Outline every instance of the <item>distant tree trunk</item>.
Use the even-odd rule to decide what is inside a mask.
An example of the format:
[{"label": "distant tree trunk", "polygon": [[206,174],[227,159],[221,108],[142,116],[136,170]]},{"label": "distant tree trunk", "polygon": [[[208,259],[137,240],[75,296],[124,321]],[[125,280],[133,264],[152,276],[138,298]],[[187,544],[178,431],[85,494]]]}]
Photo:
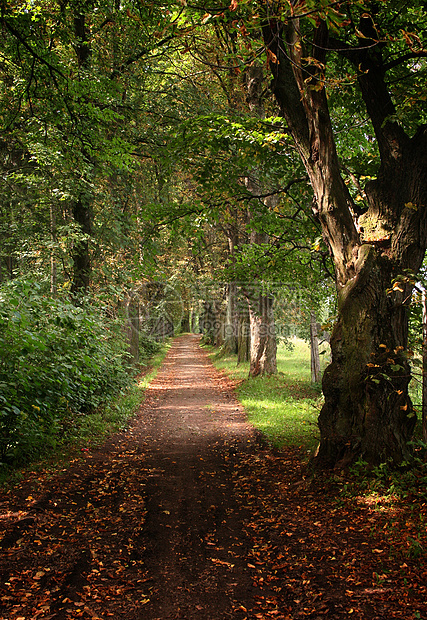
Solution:
[{"label": "distant tree trunk", "polygon": [[89,290],[91,270],[91,264],[89,244],[89,237],[92,233],[92,213],[91,204],[87,204],[84,198],[80,197],[73,203],[73,214],[74,220],[79,226],[79,230],[82,238],[77,240],[74,245],[72,254],[73,264],[73,277],[71,289],[72,293],[83,293]]},{"label": "distant tree trunk", "polygon": [[[93,197],[90,193],[86,193],[78,189],[76,191],[76,197],[73,203],[72,209],[74,221],[78,224],[79,230],[82,235],[82,239],[76,241],[72,252],[73,268],[73,275],[71,288],[71,292],[75,294],[85,292],[89,289],[91,270],[91,262],[89,242],[89,238],[92,234],[92,207]],[[80,71],[85,72],[90,68],[91,50],[90,42],[87,35],[87,29],[85,15],[77,13],[74,17],[74,31],[76,38],[75,50]],[[87,161],[93,165],[92,158],[83,151]]]},{"label": "distant tree trunk", "polygon": [[205,342],[212,345],[217,345],[219,340],[220,340],[219,335],[221,324],[218,311],[218,303],[215,301],[211,301],[205,302],[202,321],[202,329]]},{"label": "distant tree trunk", "polygon": [[185,333],[189,332],[191,331],[190,324],[190,311],[189,309],[185,309],[183,317],[181,321],[181,331]]},{"label": "distant tree trunk", "polygon": [[311,382],[316,383],[320,382],[321,378],[320,365],[320,358],[319,349],[318,334],[316,316],[314,312],[310,312],[310,340],[311,362]]},{"label": "distant tree trunk", "polygon": [[276,353],[277,349],[275,325],[273,307],[273,296],[264,292],[260,287],[258,293],[254,292],[247,296],[249,309],[250,329],[250,364],[249,377],[255,377],[261,375],[271,375],[277,373]]},{"label": "distant tree trunk", "polygon": [[[275,322],[273,306],[274,302],[274,297],[272,292],[264,292],[264,285],[260,282],[256,282],[246,287],[246,297],[249,309],[250,335],[250,377],[266,374],[270,375],[277,372],[277,367],[276,356],[277,348]],[[266,243],[267,236],[261,233],[252,233],[251,238],[251,243]]]},{"label": "distant tree trunk", "polygon": [[56,229],[56,213],[54,204],[51,201],[50,208],[51,237],[52,244],[50,261],[51,265],[50,276],[50,286],[51,294],[54,298],[57,294],[57,274],[56,251],[56,244],[57,240]]},{"label": "distant tree trunk", "polygon": [[238,328],[237,313],[237,288],[236,283],[232,282],[227,285],[226,302],[226,306],[224,334],[224,351],[229,354],[237,354],[237,332]]},{"label": "distant tree trunk", "polygon": [[191,328],[191,332],[194,333],[200,332],[200,317],[197,310],[193,307],[191,311],[191,319],[190,324]]},{"label": "distant tree trunk", "polygon": [[129,300],[127,307],[128,320],[129,338],[129,349],[133,364],[135,365],[139,363],[139,343],[140,321],[140,307],[139,303],[135,300]]},{"label": "distant tree trunk", "polygon": [[[273,306],[273,298],[271,293],[264,294],[262,283],[253,283],[251,288],[256,292],[255,296],[247,295],[249,309],[250,329],[250,370],[249,375],[253,377],[265,374],[269,375],[277,372],[276,354],[277,348]],[[262,96],[264,75],[262,65],[254,63],[246,71],[245,80],[249,109],[254,115],[262,119],[265,115]],[[269,207],[274,207],[274,197],[261,198],[265,191],[259,177],[259,172],[255,167],[245,179],[246,188],[254,196],[258,196],[261,203]],[[250,244],[264,244],[268,242],[268,235],[262,232],[252,231],[250,237]],[[249,220],[252,215],[249,211]]]},{"label": "distant tree trunk", "polygon": [[[236,354],[238,349],[238,333],[237,286],[235,282],[228,282],[226,289],[226,303],[224,333],[224,351],[229,354]],[[235,265],[235,250],[239,240],[239,235],[237,223],[237,216],[235,213],[235,221],[228,224],[226,231],[228,242],[230,264]]]},{"label": "distant tree trunk", "polygon": [[216,347],[222,347],[224,343],[225,339],[225,313],[221,301],[215,301],[213,307],[215,316],[214,329],[214,333],[215,341],[214,343]]},{"label": "distant tree trunk", "polygon": [[273,306],[274,302],[273,294],[269,292],[263,293],[263,285],[260,283],[255,283],[245,288],[250,292],[247,296],[249,311],[250,335],[250,376],[256,376],[266,374],[273,374],[277,372],[277,367],[276,356],[277,348],[275,322]]},{"label": "distant tree trunk", "polygon": [[246,299],[245,302],[239,310],[238,317],[238,348],[237,352],[238,358],[238,364],[246,362],[250,360],[250,332],[249,309]]},{"label": "distant tree trunk", "polygon": [[15,261],[13,256],[11,255],[6,257],[6,261],[8,274],[10,280],[13,280],[14,278]]}]

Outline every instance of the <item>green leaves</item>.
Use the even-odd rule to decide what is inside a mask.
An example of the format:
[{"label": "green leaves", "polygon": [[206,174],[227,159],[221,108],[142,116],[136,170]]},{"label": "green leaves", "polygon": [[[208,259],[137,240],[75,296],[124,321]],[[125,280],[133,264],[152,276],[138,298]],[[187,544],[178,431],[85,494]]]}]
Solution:
[{"label": "green leaves", "polygon": [[18,462],[27,457],[44,451],[51,443],[63,440],[69,420],[73,417],[89,413],[101,405],[108,397],[128,382],[126,347],[122,338],[119,325],[107,317],[96,307],[85,309],[73,306],[67,299],[53,300],[46,296],[43,286],[33,281],[14,281],[3,286],[1,290],[0,315],[0,460],[8,462]]}]

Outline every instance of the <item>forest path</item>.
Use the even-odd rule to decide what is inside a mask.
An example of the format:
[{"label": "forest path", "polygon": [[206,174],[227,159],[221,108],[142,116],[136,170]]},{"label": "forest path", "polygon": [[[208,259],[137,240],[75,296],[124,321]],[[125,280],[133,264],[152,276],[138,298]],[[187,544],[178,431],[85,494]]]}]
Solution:
[{"label": "forest path", "polygon": [[248,423],[227,379],[216,371],[194,335],[176,338],[129,431],[112,438],[97,451],[89,451],[59,472],[32,472],[18,486],[0,494],[0,526],[4,530],[0,543],[0,620],[108,620],[234,620],[361,619],[378,620],[427,618],[426,564],[417,556],[410,556],[404,534],[410,531],[411,512],[388,508],[387,498],[356,506],[342,501],[340,480],[309,479],[297,447],[275,452],[262,445]]},{"label": "forest path", "polygon": [[160,372],[150,387],[151,399],[155,406],[146,407],[137,430],[142,435],[146,459],[145,466],[149,473],[145,489],[147,515],[144,531],[144,564],[152,584],[150,600],[142,617],[149,619],[186,618],[232,618],[234,603],[241,598],[246,598],[246,591],[251,585],[250,574],[235,574],[236,559],[247,553],[247,538],[243,536],[238,507],[231,491],[230,462],[237,453],[247,449],[253,439],[253,431],[246,423],[243,411],[198,344],[198,336],[185,336],[175,340]]}]

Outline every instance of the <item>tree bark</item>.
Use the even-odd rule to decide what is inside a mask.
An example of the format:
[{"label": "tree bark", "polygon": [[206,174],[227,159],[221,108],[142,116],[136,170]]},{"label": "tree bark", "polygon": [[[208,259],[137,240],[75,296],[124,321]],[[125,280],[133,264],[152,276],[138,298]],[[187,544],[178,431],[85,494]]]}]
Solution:
[{"label": "tree bark", "polygon": [[74,220],[79,226],[79,232],[82,236],[74,244],[72,256],[73,262],[73,277],[71,291],[74,294],[83,293],[89,290],[91,269],[91,262],[89,244],[89,238],[92,233],[92,210],[90,204],[86,204],[84,198],[80,197],[73,203],[73,216]]},{"label": "tree bark", "polygon": [[50,262],[51,263],[50,278],[51,283],[50,285],[51,295],[56,298],[57,292],[57,272],[56,249],[57,238],[56,223],[56,214],[55,205],[51,201],[50,210],[51,241],[52,245],[51,251]]},{"label": "tree bark", "polygon": [[315,214],[321,223],[324,238],[333,257],[338,298],[338,318],[331,337],[332,362],[324,373],[322,384],[325,400],[319,419],[321,438],[317,461],[324,466],[349,463],[360,456],[372,464],[389,458],[398,464],[411,453],[408,444],[416,421],[408,392],[410,372],[406,354],[408,334],[406,307],[411,295],[411,284],[394,285],[396,279],[407,270],[417,273],[424,257],[427,235],[427,130],[422,126],[412,139],[390,117],[394,110],[381,67],[381,51],[353,50],[352,60],[363,67],[359,80],[360,90],[376,133],[381,155],[381,163],[376,180],[365,187],[369,208],[363,215],[353,202],[341,175],[333,129],[320,67],[326,63],[326,51],[329,47],[326,23],[319,21],[314,36],[312,55],[319,63],[302,68],[303,58],[309,55],[300,36],[301,29],[296,19],[286,24],[270,18],[263,29],[265,43],[277,60],[270,65],[273,75],[273,90],[309,176],[316,200]]},{"label": "tree bark", "polygon": [[214,345],[219,348],[222,347],[225,341],[225,314],[224,310],[223,305],[220,301],[216,301],[213,305],[214,315],[215,313],[214,332],[214,339],[215,337]]},{"label": "tree bark", "polygon": [[422,353],[422,434],[423,442],[427,444],[427,306],[426,291],[423,287],[422,298],[422,322],[423,320],[422,329],[423,338]]},{"label": "tree bark", "polygon": [[276,333],[273,308],[273,296],[267,292],[263,291],[261,287],[253,287],[254,291],[252,293],[246,293],[249,308],[250,330],[250,365],[249,376],[254,377],[262,375],[271,375],[277,373],[276,350],[277,352]]},{"label": "tree bark", "polygon": [[318,383],[321,379],[319,347],[317,325],[316,316],[314,312],[310,312],[310,343],[311,365],[311,383]]},{"label": "tree bark", "polygon": [[220,305],[216,300],[211,301],[206,301],[204,304],[204,308],[201,323],[203,339],[206,343],[217,346],[221,343],[221,334]]},{"label": "tree bark", "polygon": [[127,306],[128,331],[129,333],[129,350],[133,364],[136,365],[139,363],[139,343],[140,321],[140,303],[135,299],[129,299]]},{"label": "tree bark", "polygon": [[[238,311],[237,288],[237,283],[232,281],[227,284],[226,293],[226,306],[224,332],[224,351],[229,354],[236,354],[238,351]],[[237,223],[232,223],[227,226],[226,234],[227,234],[229,253],[229,259],[232,265],[235,266],[235,249],[238,244],[239,238]]]},{"label": "tree bark", "polygon": [[180,328],[182,333],[187,333],[191,332],[191,311],[192,311],[190,307],[188,307],[188,303],[184,303],[184,309],[183,316],[182,316]]},{"label": "tree bark", "polygon": [[237,353],[238,357],[237,364],[246,362],[250,360],[250,331],[249,312],[249,308],[247,302],[239,309],[238,324],[238,347]]},{"label": "tree bark", "polygon": [[[77,189],[76,192],[76,197],[73,203],[72,209],[74,221],[78,224],[82,237],[74,245],[72,257],[73,261],[73,277],[71,291],[74,294],[86,293],[89,288],[91,269],[91,262],[89,242],[89,238],[92,234],[92,218],[93,220],[92,207],[93,197]],[[86,19],[84,14],[76,14],[74,17],[74,33],[76,38],[75,49],[76,54],[80,71],[86,71],[90,68],[91,52],[90,43],[87,36]],[[90,157],[85,153],[83,148],[83,153],[87,159],[92,162]]]},{"label": "tree bark", "polygon": [[[273,296],[271,292],[263,293],[263,283],[255,282],[250,288],[256,295],[246,294],[249,308],[250,336],[250,366],[249,377],[275,374],[277,370],[276,354],[277,350],[275,322],[273,307]],[[262,66],[254,63],[247,70],[245,78],[248,104],[250,111],[259,118],[264,118],[265,114],[262,98],[264,73]],[[260,198],[265,192],[258,170],[254,167],[245,179],[245,185],[248,191],[266,206],[274,208],[276,201],[275,197]],[[262,232],[252,231],[250,235],[250,244],[264,244],[268,242],[268,235]],[[249,221],[252,213],[248,212]]]},{"label": "tree bark", "polygon": [[225,323],[224,328],[224,352],[231,354],[237,354],[237,332],[238,328],[237,305],[237,286],[235,282],[231,282],[227,284],[226,301]]}]

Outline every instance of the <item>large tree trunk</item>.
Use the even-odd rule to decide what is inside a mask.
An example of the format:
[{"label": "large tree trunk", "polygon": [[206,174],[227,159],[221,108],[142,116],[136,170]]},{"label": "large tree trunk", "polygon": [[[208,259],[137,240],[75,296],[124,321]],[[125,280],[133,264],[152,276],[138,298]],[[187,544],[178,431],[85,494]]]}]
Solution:
[{"label": "large tree trunk", "polygon": [[338,319],[331,336],[332,363],[326,369],[323,378],[323,387],[325,402],[319,417],[321,440],[318,456],[325,464],[346,463],[360,455],[371,464],[389,458],[397,462],[409,454],[408,443],[416,420],[407,390],[410,377],[409,367],[405,354],[407,343],[407,322],[405,308],[387,293],[391,280],[390,273],[384,273],[384,266],[375,248],[365,244],[361,249],[363,266],[356,278],[340,291],[338,298],[339,308]]},{"label": "large tree trunk", "polygon": [[338,283],[338,320],[331,337],[332,363],[324,374],[323,385],[325,403],[319,418],[321,437],[319,458],[329,465],[341,460],[349,461],[359,455],[372,463],[387,459],[399,462],[409,457],[410,451],[409,443],[415,424],[416,418],[408,392],[410,370],[407,358],[408,330],[407,305],[411,297],[412,284],[405,282],[404,274],[409,270],[416,273],[421,266],[426,245],[426,217],[422,210],[411,206],[427,204],[427,144],[425,130],[409,141],[392,165],[388,162],[382,166],[377,180],[366,187],[369,205],[368,211],[359,217],[360,241],[354,245],[354,259],[349,267],[345,284]]},{"label": "large tree trunk", "polygon": [[422,350],[422,434],[423,442],[427,444],[427,306],[426,291],[423,287],[422,296],[422,335],[423,339]]},{"label": "large tree trunk", "polygon": [[334,261],[338,299],[338,318],[331,337],[332,362],[323,375],[324,404],[319,419],[321,438],[317,461],[326,466],[347,463],[359,456],[374,464],[388,458],[398,463],[411,453],[408,445],[415,423],[415,416],[408,392],[410,374],[406,351],[408,332],[406,308],[411,292],[411,284],[394,285],[395,280],[408,269],[415,273],[420,268],[426,247],[427,161],[427,130],[424,126],[410,139],[392,117],[395,111],[381,69],[381,51],[374,45],[355,48],[347,56],[362,70],[359,80],[360,90],[375,131],[381,156],[377,179],[365,187],[369,209],[363,214],[353,202],[341,174],[334,135],[320,69],[326,62],[326,51],[329,47],[326,23],[320,21],[314,33],[312,55],[318,64],[308,64],[305,74],[300,67],[308,55],[300,35],[300,27],[296,19],[286,25],[271,18],[264,28],[264,39],[276,59],[271,64],[274,79],[273,89],[310,179],[317,202],[315,212]]}]

